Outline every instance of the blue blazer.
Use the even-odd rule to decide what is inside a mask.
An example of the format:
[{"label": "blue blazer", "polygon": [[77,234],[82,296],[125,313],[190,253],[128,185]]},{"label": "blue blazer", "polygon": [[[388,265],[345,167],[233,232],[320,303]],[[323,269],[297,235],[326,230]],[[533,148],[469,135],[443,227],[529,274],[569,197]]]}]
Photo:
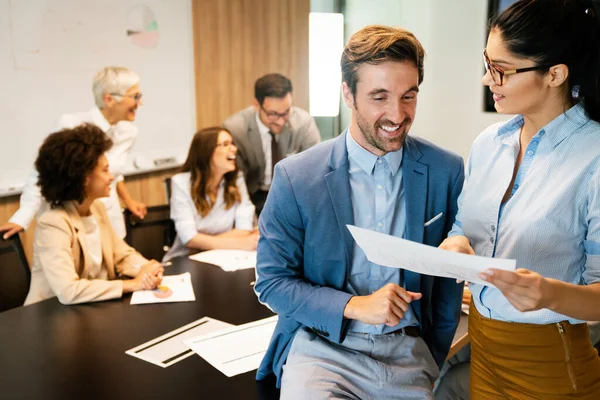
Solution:
[{"label": "blue blazer", "polygon": [[[345,133],[336,138],[325,142],[297,155],[284,159],[276,165],[272,185],[259,221],[260,237],[258,248],[256,292],[260,300],[280,316],[267,352],[257,372],[257,381],[275,373],[280,387],[282,369],[295,333],[303,326],[310,327],[332,342],[341,343],[347,332],[347,321],[343,316],[344,308],[352,296],[344,290],[353,257],[353,239],[345,224],[353,224],[353,211],[351,201],[347,150]],[[462,158],[420,138],[408,136],[403,147],[402,174],[407,206],[405,239],[437,247],[450,231],[457,209],[457,199],[463,186],[464,170]],[[413,302],[412,306],[420,325],[420,332],[438,365],[442,364],[449,350],[459,320],[463,286],[453,279],[433,277],[405,271],[404,276],[407,290],[424,294],[421,300]],[[424,224],[442,212],[442,217],[424,228]]]}]

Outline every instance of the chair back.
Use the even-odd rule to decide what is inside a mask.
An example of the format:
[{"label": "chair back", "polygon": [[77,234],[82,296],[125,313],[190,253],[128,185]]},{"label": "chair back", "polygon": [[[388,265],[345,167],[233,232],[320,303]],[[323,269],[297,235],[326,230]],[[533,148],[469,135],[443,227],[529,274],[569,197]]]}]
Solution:
[{"label": "chair back", "polygon": [[142,220],[133,215],[129,210],[125,210],[126,242],[144,256],[149,259],[155,259],[160,261],[173,242],[176,236],[174,223],[170,218],[170,209],[169,205],[161,205],[157,206],[152,206],[147,208],[147,216]]},{"label": "chair back", "polygon": [[23,305],[29,290],[31,278],[31,272],[29,266],[20,238],[19,234],[15,234],[8,239],[4,239],[0,238],[0,312]]}]

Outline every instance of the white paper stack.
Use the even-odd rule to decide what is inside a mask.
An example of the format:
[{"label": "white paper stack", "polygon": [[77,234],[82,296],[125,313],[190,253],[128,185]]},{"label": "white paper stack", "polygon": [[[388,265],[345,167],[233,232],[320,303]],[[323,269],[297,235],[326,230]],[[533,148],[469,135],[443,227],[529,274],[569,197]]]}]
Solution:
[{"label": "white paper stack", "polygon": [[191,276],[189,272],[178,275],[174,275],[164,276],[162,281],[158,288],[153,290],[147,290],[137,291],[133,293],[130,304],[168,303],[169,302],[182,302],[195,301],[195,296],[191,280]]},{"label": "white paper stack", "polygon": [[230,377],[257,369],[267,349],[277,322],[276,316],[210,333],[183,341],[187,346],[213,366],[227,376]]},{"label": "white paper stack", "polygon": [[192,255],[189,258],[193,260],[218,266],[225,271],[234,271],[242,269],[248,269],[256,267],[257,254],[256,251],[234,250],[209,250]]},{"label": "white paper stack", "polygon": [[207,317],[204,317],[198,320],[126,351],[126,354],[130,355],[159,366],[165,368],[194,354],[192,350],[182,342],[183,340],[227,328],[232,327],[233,325]]}]

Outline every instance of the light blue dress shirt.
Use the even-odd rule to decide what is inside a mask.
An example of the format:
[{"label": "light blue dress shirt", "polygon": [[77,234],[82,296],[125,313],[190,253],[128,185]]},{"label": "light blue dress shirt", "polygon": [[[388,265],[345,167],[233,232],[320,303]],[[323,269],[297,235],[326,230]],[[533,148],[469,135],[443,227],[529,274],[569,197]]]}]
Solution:
[{"label": "light blue dress shirt", "polygon": [[[524,121],[522,116],[517,116],[507,122],[490,126],[475,140],[467,164],[465,182],[459,201],[459,211],[450,236],[463,234],[468,237],[476,255],[517,260],[517,267],[534,271],[544,276],[574,284],[587,285],[600,282],[600,124],[589,119],[581,105],[576,105],[542,128],[530,141],[516,175],[514,186],[507,202],[501,205],[502,199],[511,181],[520,146],[520,132]],[[485,317],[506,321],[539,324],[547,324],[566,320],[572,323],[584,322],[546,309],[522,313],[514,308],[498,289],[471,283],[474,303],[478,311]]]},{"label": "light blue dress shirt", "polygon": [[[353,210],[354,224],[360,227],[404,238],[406,218],[405,198],[402,180],[402,150],[388,153],[382,157],[378,157],[359,145],[348,131],[346,138],[348,153],[351,198]],[[361,249],[355,242],[352,263],[346,289],[348,293],[359,296],[368,295],[376,291],[388,283],[401,283],[401,270],[370,263]],[[397,326],[391,327],[384,325],[369,325],[356,320],[350,321],[349,331],[376,334],[389,333],[410,325],[418,324],[411,307]]]}]

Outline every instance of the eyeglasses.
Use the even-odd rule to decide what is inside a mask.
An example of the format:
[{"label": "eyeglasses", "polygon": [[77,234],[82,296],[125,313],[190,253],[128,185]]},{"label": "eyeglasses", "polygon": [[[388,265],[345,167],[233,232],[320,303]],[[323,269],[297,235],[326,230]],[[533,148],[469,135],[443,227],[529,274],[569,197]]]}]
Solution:
[{"label": "eyeglasses", "polygon": [[225,142],[217,143],[216,144],[217,147],[223,146],[221,147],[238,147],[231,141],[223,141]]},{"label": "eyeglasses", "polygon": [[109,93],[113,96],[124,97],[128,97],[132,99],[137,103],[139,103],[141,100],[143,96],[144,95],[140,92],[133,95],[125,95],[117,93]]},{"label": "eyeglasses", "polygon": [[550,68],[553,64],[545,65],[540,65],[531,67],[515,69],[511,70],[504,70],[492,62],[489,58],[485,49],[484,48],[483,55],[483,59],[486,71],[489,72],[492,79],[497,86],[502,86],[504,82],[504,76],[509,75],[513,75],[518,73],[531,71],[538,70],[544,70]]},{"label": "eyeglasses", "polygon": [[287,110],[283,113],[279,113],[274,111],[266,111],[261,104],[260,108],[265,112],[267,118],[271,121],[276,121],[281,118],[286,119],[289,117],[291,108]]}]

